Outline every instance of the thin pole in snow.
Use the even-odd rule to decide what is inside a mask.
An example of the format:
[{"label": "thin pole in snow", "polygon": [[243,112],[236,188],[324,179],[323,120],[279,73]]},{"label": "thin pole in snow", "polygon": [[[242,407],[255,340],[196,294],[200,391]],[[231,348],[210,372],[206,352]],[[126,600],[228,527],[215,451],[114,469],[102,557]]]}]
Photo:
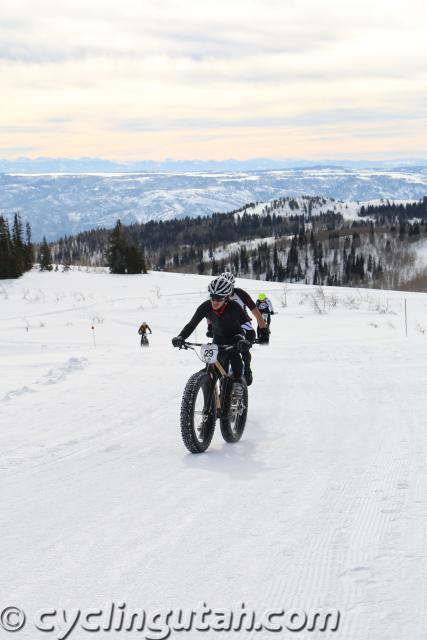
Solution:
[{"label": "thin pole in snow", "polygon": [[91,328],[93,337],[94,347],[96,348],[95,330],[95,328],[92,324]]},{"label": "thin pole in snow", "polygon": [[406,297],[404,302],[405,316],[405,332],[406,338],[408,334],[407,333],[407,300]]}]

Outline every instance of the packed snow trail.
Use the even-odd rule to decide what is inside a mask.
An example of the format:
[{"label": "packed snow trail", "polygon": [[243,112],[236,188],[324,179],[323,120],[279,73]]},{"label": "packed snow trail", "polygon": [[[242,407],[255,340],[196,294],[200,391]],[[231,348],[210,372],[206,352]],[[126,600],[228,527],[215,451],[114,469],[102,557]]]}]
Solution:
[{"label": "packed snow trail", "polygon": [[[209,451],[201,455],[188,454],[180,439],[179,412],[182,392],[189,375],[203,366],[192,353],[172,349],[170,342],[204,297],[208,277],[166,274],[118,278],[101,273],[29,274],[6,286],[8,296],[0,301],[0,392],[2,503],[1,606],[15,605],[27,612],[27,625],[15,638],[57,637],[30,628],[31,614],[43,608],[90,608],[118,602],[148,610],[195,606],[203,599],[211,608],[233,608],[241,601],[261,613],[273,607],[341,610],[338,632],[313,632],[299,637],[390,640],[398,637],[425,638],[426,622],[426,422],[425,413],[427,338],[427,295],[413,294],[288,286],[286,309],[280,306],[284,285],[263,282],[280,314],[273,316],[271,346],[253,348],[254,384],[250,388],[248,422],[242,441],[231,446],[222,441],[218,427]],[[153,329],[149,349],[140,349],[137,328],[144,318]],[[406,294],[410,315],[408,339],[402,321],[402,302]],[[45,292],[30,304],[22,295],[22,289]],[[265,638],[275,634],[241,631],[236,637]],[[256,296],[260,282],[238,281]],[[87,638],[90,634],[76,627],[70,638]],[[81,291],[84,298],[70,306],[72,291]],[[174,635],[191,638],[206,635],[195,630]],[[133,637],[124,632],[100,637]],[[199,327],[197,340],[204,340],[204,327]]]}]

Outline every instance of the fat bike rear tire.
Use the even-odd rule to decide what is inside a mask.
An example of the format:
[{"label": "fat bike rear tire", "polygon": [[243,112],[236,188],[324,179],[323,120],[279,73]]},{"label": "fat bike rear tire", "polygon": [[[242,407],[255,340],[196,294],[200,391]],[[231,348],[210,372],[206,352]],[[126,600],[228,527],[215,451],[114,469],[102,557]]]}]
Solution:
[{"label": "fat bike rear tire", "polygon": [[[229,443],[237,443],[241,438],[245,428],[248,409],[248,388],[246,382],[241,383],[233,383],[231,390],[230,399],[227,415],[220,419],[220,426],[223,439]],[[236,398],[235,393],[235,384],[241,384],[243,387],[243,393],[241,398]]]},{"label": "fat bike rear tire", "polygon": [[184,444],[191,453],[202,453],[209,447],[214,433],[216,418],[216,409],[215,402],[214,383],[205,370],[201,370],[190,377],[185,387],[182,400],[181,409],[181,433]]}]

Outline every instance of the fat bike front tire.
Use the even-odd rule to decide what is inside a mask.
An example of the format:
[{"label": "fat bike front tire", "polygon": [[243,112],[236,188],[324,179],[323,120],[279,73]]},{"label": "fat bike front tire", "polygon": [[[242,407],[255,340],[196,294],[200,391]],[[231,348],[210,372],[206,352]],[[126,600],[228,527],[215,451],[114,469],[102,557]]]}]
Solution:
[{"label": "fat bike front tire", "polygon": [[181,409],[181,433],[184,444],[191,453],[202,453],[209,447],[214,433],[216,418],[216,409],[215,402],[214,383],[205,370],[201,370],[190,377],[185,387],[182,400]]},{"label": "fat bike front tire", "polygon": [[235,382],[231,389],[229,405],[227,409],[227,415],[220,418],[220,426],[223,439],[228,443],[237,443],[241,438],[245,428],[248,409],[248,388],[246,382],[236,383],[243,387],[243,393],[241,397],[237,398],[235,394]]}]

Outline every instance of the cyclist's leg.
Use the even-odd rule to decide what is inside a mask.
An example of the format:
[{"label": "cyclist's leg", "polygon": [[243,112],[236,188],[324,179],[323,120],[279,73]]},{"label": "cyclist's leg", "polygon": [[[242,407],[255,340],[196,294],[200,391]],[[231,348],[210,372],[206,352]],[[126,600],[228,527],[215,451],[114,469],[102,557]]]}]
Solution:
[{"label": "cyclist's leg", "polygon": [[[231,395],[231,378],[227,375],[220,378],[220,384],[221,406],[221,412],[224,416],[228,415],[229,408]],[[229,352],[224,351],[220,351],[218,355],[218,361],[222,366],[226,373],[228,374],[229,365],[230,363]]]},{"label": "cyclist's leg", "polygon": [[[252,357],[250,351],[242,353],[242,358],[244,365],[244,376],[248,385],[252,384],[252,378],[251,361]],[[256,334],[254,329],[246,330],[246,338],[253,344],[256,338]]]},{"label": "cyclist's leg", "polygon": [[249,351],[242,354],[242,358],[244,365],[244,369],[243,374],[246,380],[248,386],[252,385],[253,377],[251,366],[251,361],[252,357],[250,351]]},{"label": "cyclist's leg", "polygon": [[234,378],[238,379],[242,377],[243,371],[243,365],[242,358],[237,351],[231,351],[229,357],[232,370]]}]

